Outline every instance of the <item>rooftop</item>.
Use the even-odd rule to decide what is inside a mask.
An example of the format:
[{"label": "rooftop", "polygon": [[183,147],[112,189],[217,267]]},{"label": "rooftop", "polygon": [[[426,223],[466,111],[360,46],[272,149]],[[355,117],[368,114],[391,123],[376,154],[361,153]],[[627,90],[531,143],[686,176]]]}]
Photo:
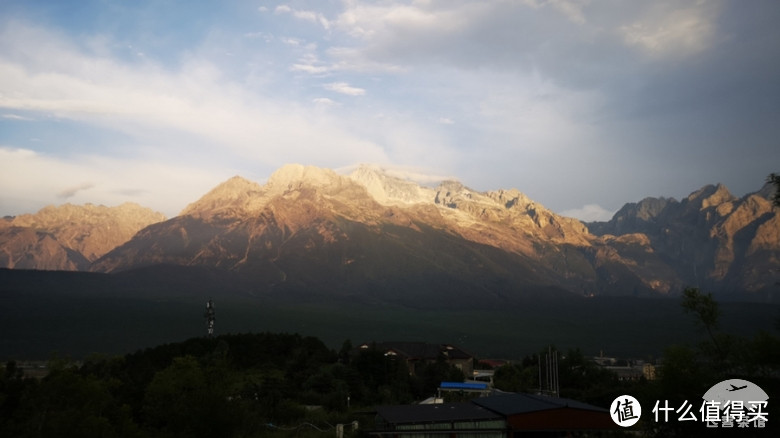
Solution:
[{"label": "rooftop", "polygon": [[377,408],[377,413],[389,423],[400,424],[429,423],[435,423],[449,421],[486,420],[503,419],[501,415],[483,407],[470,402],[463,402],[461,403],[433,404],[421,405],[406,405],[382,406]]},{"label": "rooftop", "polygon": [[554,409],[567,408],[600,412],[607,412],[609,410],[574,400],[547,396],[515,393],[509,393],[475,399],[471,402],[490,410],[501,414],[507,416]]}]

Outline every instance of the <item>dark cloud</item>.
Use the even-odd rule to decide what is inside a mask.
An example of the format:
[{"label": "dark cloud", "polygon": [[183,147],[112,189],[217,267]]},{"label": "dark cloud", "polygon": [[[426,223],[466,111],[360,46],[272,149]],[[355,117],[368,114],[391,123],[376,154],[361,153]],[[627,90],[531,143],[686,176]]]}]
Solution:
[{"label": "dark cloud", "polygon": [[75,186],[69,187],[57,193],[58,197],[66,199],[75,196],[79,192],[84,190],[88,190],[96,186],[92,183],[86,182]]},{"label": "dark cloud", "polygon": [[[682,196],[704,184],[725,181],[736,194],[759,188],[763,176],[780,162],[780,80],[780,3],[769,0],[750,3],[731,1],[584,2],[574,0],[551,2],[529,0],[522,2],[487,2],[435,1],[403,7],[398,5],[352,10],[353,29],[372,29],[359,37],[351,56],[363,56],[366,64],[391,65],[417,73],[433,67],[445,73],[448,68],[480,76],[502,72],[507,89],[528,87],[527,77],[534,77],[538,83],[550,82],[557,96],[584,92],[597,97],[590,106],[554,108],[557,112],[570,111],[569,117],[589,124],[597,133],[587,140],[568,139],[568,154],[587,156],[584,150],[599,151],[588,160],[567,165],[564,159],[549,156],[550,162],[538,161],[535,165],[579,173],[585,169],[613,167],[609,174],[626,176],[646,195]],[[610,181],[597,203],[615,197],[615,181]],[[589,191],[599,193],[599,188],[588,178]]]},{"label": "dark cloud", "polygon": [[144,195],[150,193],[148,190],[143,189],[125,188],[127,189],[122,189],[114,191],[114,193],[119,194],[125,196],[135,197]]}]

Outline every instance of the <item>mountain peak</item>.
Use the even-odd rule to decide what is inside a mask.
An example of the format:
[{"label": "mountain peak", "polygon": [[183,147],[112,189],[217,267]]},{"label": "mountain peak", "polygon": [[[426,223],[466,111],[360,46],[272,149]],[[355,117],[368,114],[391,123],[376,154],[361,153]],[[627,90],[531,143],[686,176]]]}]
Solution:
[{"label": "mountain peak", "polygon": [[259,188],[258,184],[240,176],[236,175],[221,183],[212,189],[207,195],[217,195],[235,198],[248,191],[255,190]]},{"label": "mountain peak", "polygon": [[688,202],[701,203],[700,209],[705,209],[709,207],[717,206],[724,203],[735,201],[736,199],[723,184],[718,183],[717,185],[707,185],[687,197]]},{"label": "mountain peak", "polygon": [[203,214],[208,212],[213,213],[219,210],[231,208],[238,208],[245,209],[249,208],[252,200],[257,198],[262,192],[262,187],[256,183],[239,176],[234,176],[214,188],[198,200],[188,205],[180,214],[182,216]]},{"label": "mountain peak", "polygon": [[349,175],[352,180],[363,186],[376,201],[383,205],[404,204],[431,203],[435,196],[434,190],[421,186],[415,182],[397,177],[390,174],[379,166],[363,164]]},{"label": "mountain peak", "polygon": [[306,166],[299,164],[286,164],[274,172],[269,178],[267,186],[273,190],[287,190],[306,185],[311,185],[323,187],[337,183],[340,177],[333,170],[312,166]]}]

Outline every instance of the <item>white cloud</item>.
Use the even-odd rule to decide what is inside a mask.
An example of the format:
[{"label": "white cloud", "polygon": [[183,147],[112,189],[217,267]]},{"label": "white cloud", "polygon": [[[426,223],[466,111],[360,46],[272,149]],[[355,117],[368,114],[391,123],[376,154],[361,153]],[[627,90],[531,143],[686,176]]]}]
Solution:
[{"label": "white cloud", "polygon": [[298,47],[302,45],[303,41],[299,39],[295,38],[285,37],[283,37],[279,40],[283,43],[291,46]]},{"label": "white cloud", "polygon": [[[253,89],[226,76],[219,66],[193,53],[176,69],[164,68],[148,61],[138,64],[127,64],[113,58],[82,52],[61,35],[22,24],[10,24],[0,29],[0,111],[54,121],[68,121],[67,126],[99,127],[101,132],[120,134],[122,142],[133,148],[132,156],[135,162],[108,156],[116,153],[116,147],[107,147],[100,152],[106,156],[77,157],[80,146],[68,140],[53,145],[50,138],[40,143],[41,148],[58,150],[59,160],[32,152],[3,152],[17,159],[2,159],[0,188],[14,187],[14,200],[4,199],[1,206],[6,212],[15,205],[29,206],[56,202],[56,195],[85,181],[95,182],[89,191],[74,191],[70,202],[111,202],[119,199],[121,193],[151,193],[148,199],[138,201],[171,215],[218,183],[223,175],[205,170],[234,165],[257,169],[261,174],[289,162],[308,163],[327,167],[343,165],[345,161],[387,162],[387,146],[376,141],[382,134],[369,130],[357,133],[355,127],[368,125],[359,120],[372,117],[364,113],[351,114],[347,117],[334,111],[321,111],[325,107],[339,109],[334,101],[313,97],[298,101],[287,96],[275,97],[274,83]],[[341,82],[327,85],[331,91],[354,96],[364,95],[366,91]],[[187,188],[188,196],[181,193],[183,186],[200,177],[204,181]],[[152,162],[175,162],[179,165],[153,165]]]},{"label": "white cloud", "polygon": [[415,33],[423,29],[430,29],[434,28],[449,33],[455,32],[464,28],[468,22],[468,16],[462,12],[466,10],[473,12],[478,9],[483,9],[478,5],[470,5],[459,2],[453,5],[447,4],[440,4],[436,6],[423,2],[416,2],[410,5],[393,2],[386,2],[378,4],[369,4],[351,1],[335,21],[334,26],[354,37],[364,39],[385,38],[389,36],[400,36],[406,33]]},{"label": "white cloud", "polygon": [[348,83],[342,82],[336,82],[323,85],[324,88],[331,91],[347,95],[354,96],[358,96],[365,95],[366,91],[363,89],[350,86]]},{"label": "white cloud", "polygon": [[586,20],[583,10],[583,8],[588,2],[588,0],[551,0],[551,2],[555,8],[566,16],[571,21],[578,24],[584,24]]},{"label": "white cloud", "polygon": [[587,0],[526,0],[518,2],[471,2],[463,1],[402,3],[393,1],[376,3],[346,2],[344,11],[333,21],[333,29],[352,37],[352,44],[343,42],[326,49],[334,68],[359,72],[404,72],[434,65],[466,70],[507,71],[524,74],[536,72],[562,85],[610,87],[609,78],[637,75],[635,59],[625,48],[632,48],[656,61],[662,56],[694,54],[711,48],[717,41],[717,24],[722,7],[720,0],[705,1],[661,0],[653,2],[624,2],[608,5]]},{"label": "white cloud", "polygon": [[580,208],[571,209],[563,211],[559,214],[563,216],[576,218],[584,222],[605,221],[609,221],[615,213],[614,211],[610,211],[596,204],[587,204]]},{"label": "white cloud", "polygon": [[17,115],[19,114],[4,114],[0,117],[7,120],[22,121],[30,121],[34,120],[33,118]]},{"label": "white cloud", "polygon": [[653,56],[674,55],[686,55],[703,51],[712,45],[716,34],[715,23],[719,10],[718,2],[699,2],[688,7],[683,7],[677,2],[660,2],[655,4],[634,21],[619,27],[619,31],[627,45],[638,47]]},{"label": "white cloud", "polygon": [[386,60],[376,60],[366,57],[364,50],[350,47],[330,47],[325,52],[334,60],[329,68],[335,71],[351,71],[363,73],[372,73],[376,72],[383,73],[406,73],[409,69],[407,66]]},{"label": "white cloud", "polygon": [[328,98],[316,98],[311,101],[316,105],[322,107],[331,107],[338,106],[338,103]]},{"label": "white cloud", "polygon": [[[132,137],[155,141],[149,136],[183,136],[189,141],[193,137],[216,148],[224,148],[262,163],[277,165],[290,161],[331,163],[334,155],[362,155],[367,161],[385,157],[381,147],[355,135],[338,120],[288,100],[277,100],[257,92],[247,93],[243,84],[231,81],[223,75],[218,66],[208,61],[194,57],[185,62],[178,71],[169,71],[152,64],[127,65],[108,58],[90,56],[57,40],[58,36],[39,29],[21,27],[1,34],[7,45],[25,46],[28,41],[18,41],[15,36],[38,42],[22,62],[0,55],[0,108],[45,114],[120,131]],[[355,96],[365,94],[365,90],[341,82],[325,86],[332,91]]]},{"label": "white cloud", "polygon": [[274,12],[278,14],[290,14],[295,18],[314,23],[320,24],[325,30],[329,29],[331,25],[328,19],[322,14],[315,11],[294,9],[287,5],[280,5],[276,7]]},{"label": "white cloud", "polygon": [[291,71],[298,71],[307,73],[312,74],[321,74],[328,73],[332,69],[327,66],[321,66],[311,64],[301,63],[295,63],[290,68]]},{"label": "white cloud", "polygon": [[299,71],[315,75],[328,73],[333,70],[332,66],[325,65],[314,53],[307,53],[300,58],[299,58],[297,63],[293,64],[290,68],[291,71]]},{"label": "white cloud", "polygon": [[[174,216],[190,202],[196,200],[216,185],[232,175],[172,164],[163,164],[137,160],[118,159],[95,156],[83,156],[77,161],[65,160],[28,150],[0,147],[0,187],[13,187],[12,195],[6,190],[0,199],[0,203],[4,211],[12,214],[31,213],[47,205],[60,204],[63,197],[76,204],[92,203],[113,206],[129,201],[133,201],[163,213],[169,217]],[[70,185],[73,181],[91,181]]]},{"label": "white cloud", "polygon": [[266,32],[258,31],[256,32],[247,32],[243,34],[244,39],[245,38],[252,39],[262,39],[266,42],[270,42],[274,40],[276,38],[271,34],[270,34]]},{"label": "white cloud", "polygon": [[[585,0],[539,0],[507,1],[427,0],[364,2],[348,0],[296,9],[301,2],[261,7],[263,27],[235,28],[215,16],[204,39],[193,38],[164,53],[143,40],[140,30],[131,37],[69,35],[58,33],[56,25],[43,29],[5,19],[0,25],[0,112],[3,122],[21,129],[0,138],[5,143],[34,135],[41,141],[14,145],[59,152],[53,166],[67,168],[80,150],[116,152],[113,141],[83,147],[30,129],[36,123],[93,131],[106,138],[117,133],[125,155],[144,161],[175,162],[182,168],[213,169],[229,161],[254,170],[259,180],[285,161],[335,167],[354,161],[416,165],[455,175],[482,190],[515,186],[556,210],[591,202],[609,205],[615,192],[636,193],[613,182],[630,178],[623,169],[641,165],[646,178],[630,186],[641,187],[667,166],[647,157],[711,156],[716,146],[739,142],[719,137],[715,124],[704,126],[712,108],[735,115],[733,137],[754,138],[756,120],[763,120],[777,90],[765,77],[776,77],[775,36],[770,17],[747,33],[742,26],[760,14],[743,8],[739,14],[721,15],[720,1],[659,0],[652,2],[596,2]],[[53,194],[86,181],[95,181],[93,189],[74,193],[73,200],[103,192],[102,179],[74,172],[48,191]],[[587,198],[556,183],[558,173],[578,179]],[[139,195],[154,189],[124,182],[111,192]],[[615,166],[598,174],[591,169],[606,155]],[[758,143],[769,145],[777,129],[767,127]],[[769,92],[742,93],[746,82]],[[757,105],[731,105],[736,95]],[[686,116],[694,106],[698,112],[693,123]],[[141,47],[148,54],[141,59],[133,56]],[[678,125],[664,124],[661,119],[673,118]],[[22,124],[15,116],[33,119]]]},{"label": "white cloud", "polygon": [[585,24],[586,20],[583,12],[583,8],[590,0],[523,0],[522,3],[534,9],[539,9],[551,5],[556,10],[564,15],[572,22],[579,24]]},{"label": "white cloud", "polygon": [[413,181],[424,185],[433,184],[437,184],[447,180],[458,180],[454,177],[430,172],[416,168],[397,166],[386,166],[384,170],[390,175],[402,179]]}]

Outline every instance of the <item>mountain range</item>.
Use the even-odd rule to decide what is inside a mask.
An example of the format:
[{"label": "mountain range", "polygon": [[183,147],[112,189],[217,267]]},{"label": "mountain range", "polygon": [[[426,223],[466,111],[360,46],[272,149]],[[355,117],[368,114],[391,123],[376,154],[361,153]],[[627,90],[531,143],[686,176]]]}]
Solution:
[{"label": "mountain range", "polygon": [[188,206],[177,216],[167,220],[160,214],[131,203],[112,208],[91,205],[47,207],[35,214],[0,220],[0,268],[62,270],[116,273],[177,266],[218,272],[223,285],[241,294],[294,297],[301,299],[345,299],[368,303],[391,303],[424,308],[473,306],[498,307],[535,297],[623,295],[652,297],[678,294],[685,286],[696,286],[724,297],[753,301],[776,301],[780,274],[780,209],[772,207],[770,186],[738,199],[722,185],[707,185],[684,199],[650,198],[623,206],[609,222],[584,223],[552,212],[515,189],[478,192],[456,181],[444,181],[436,186],[427,186],[392,175],[377,166],[363,165],[348,175],[313,166],[287,165],[274,172],[263,186],[238,176],[227,180]]}]

